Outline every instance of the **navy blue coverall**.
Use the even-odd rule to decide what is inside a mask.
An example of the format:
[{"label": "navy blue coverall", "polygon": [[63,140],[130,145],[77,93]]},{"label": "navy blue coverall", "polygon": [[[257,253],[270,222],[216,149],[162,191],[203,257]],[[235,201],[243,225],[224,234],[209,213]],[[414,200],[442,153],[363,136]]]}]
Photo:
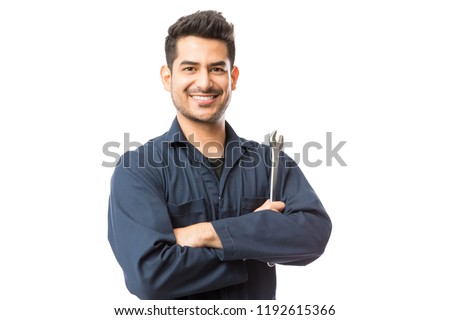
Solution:
[{"label": "navy blue coverall", "polygon": [[[122,156],[112,176],[108,220],[108,238],[115,256],[123,270],[128,290],[141,299],[275,299],[276,285],[276,270],[266,262],[303,266],[313,261],[323,253],[331,232],[331,221],[316,194],[294,161],[282,152],[279,166],[277,198],[286,204],[283,214],[269,210],[252,212],[269,198],[270,150],[268,146],[240,138],[226,122],[225,162],[220,179],[216,175],[214,169],[200,151],[187,141],[175,119],[169,132]],[[223,245],[223,249],[182,247],[178,245],[172,229],[210,220]]]}]

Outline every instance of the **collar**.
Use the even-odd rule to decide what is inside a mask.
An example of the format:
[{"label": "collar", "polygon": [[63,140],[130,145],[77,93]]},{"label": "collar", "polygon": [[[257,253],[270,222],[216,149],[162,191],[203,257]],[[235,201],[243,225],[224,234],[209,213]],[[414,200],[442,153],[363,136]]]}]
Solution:
[{"label": "collar", "polygon": [[[226,120],[225,122],[226,138],[225,149],[231,149],[237,147],[245,149],[251,148],[255,148],[259,145],[256,142],[247,140],[239,137],[228,122]],[[166,134],[166,141],[170,143],[172,146],[183,145],[183,146],[190,143],[186,138],[182,131],[178,121],[176,117],[175,117],[169,130]]]}]

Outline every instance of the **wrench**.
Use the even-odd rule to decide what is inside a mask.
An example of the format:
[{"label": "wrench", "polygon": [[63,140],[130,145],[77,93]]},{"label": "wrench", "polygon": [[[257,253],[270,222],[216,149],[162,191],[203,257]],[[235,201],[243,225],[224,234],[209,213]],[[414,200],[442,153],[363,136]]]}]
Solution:
[{"label": "wrench", "polygon": [[[283,135],[279,135],[278,141],[276,138],[277,131],[276,130],[271,133],[269,138],[271,153],[271,165],[270,188],[270,200],[271,202],[275,201],[275,192],[277,184],[278,173],[279,155],[280,151],[283,147],[284,139]],[[267,262],[268,267],[274,267],[276,263]]]}]

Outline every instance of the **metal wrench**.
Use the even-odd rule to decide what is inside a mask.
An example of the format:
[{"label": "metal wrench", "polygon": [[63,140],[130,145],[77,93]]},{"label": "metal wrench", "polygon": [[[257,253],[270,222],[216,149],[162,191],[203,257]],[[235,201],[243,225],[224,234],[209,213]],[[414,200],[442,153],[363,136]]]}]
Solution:
[{"label": "metal wrench", "polygon": [[280,151],[282,148],[284,141],[283,135],[279,135],[278,142],[276,139],[277,129],[270,134],[269,140],[271,151],[271,166],[270,189],[270,200],[271,202],[275,201],[275,192],[277,184],[278,173],[279,155]]},{"label": "metal wrench", "polygon": [[[275,192],[277,184],[278,173],[279,155],[280,151],[283,147],[284,139],[283,135],[279,135],[278,141],[276,138],[277,131],[275,130],[270,134],[269,139],[270,146],[271,152],[271,165],[270,188],[270,202],[276,201],[275,196]],[[276,263],[267,262],[268,267],[274,267]]]}]

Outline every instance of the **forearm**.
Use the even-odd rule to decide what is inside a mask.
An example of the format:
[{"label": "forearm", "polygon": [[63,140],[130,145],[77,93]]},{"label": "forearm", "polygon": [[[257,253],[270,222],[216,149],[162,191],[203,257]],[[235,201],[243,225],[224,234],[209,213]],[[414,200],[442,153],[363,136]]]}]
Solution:
[{"label": "forearm", "polygon": [[247,281],[247,274],[243,261],[224,262],[219,259],[215,250],[208,248],[200,248],[182,247],[176,244],[169,235],[163,235],[149,229],[146,233],[135,234],[131,237],[122,233],[121,231],[110,233],[110,242],[113,247],[116,257],[123,269],[129,291],[142,299],[170,299],[192,295],[202,292],[214,290]]},{"label": "forearm", "polygon": [[331,230],[331,223],[326,215],[303,212],[292,214],[281,214],[268,210],[253,213],[238,217],[214,221],[212,223],[222,243],[221,258],[225,261],[244,259],[253,259],[270,262],[303,264],[307,261],[312,261],[322,254],[328,241]]},{"label": "forearm", "polygon": [[202,222],[187,227],[174,229],[174,233],[176,238],[176,243],[184,247],[185,246],[196,248],[205,247],[218,249],[222,249],[222,244],[214,228],[210,222]]}]

